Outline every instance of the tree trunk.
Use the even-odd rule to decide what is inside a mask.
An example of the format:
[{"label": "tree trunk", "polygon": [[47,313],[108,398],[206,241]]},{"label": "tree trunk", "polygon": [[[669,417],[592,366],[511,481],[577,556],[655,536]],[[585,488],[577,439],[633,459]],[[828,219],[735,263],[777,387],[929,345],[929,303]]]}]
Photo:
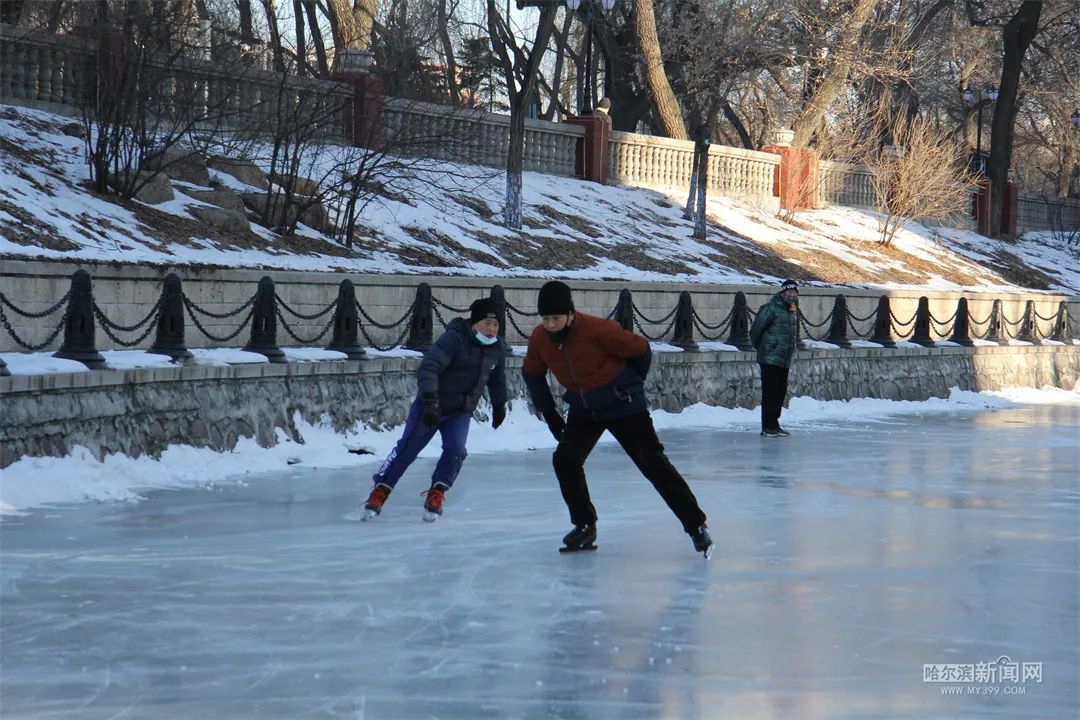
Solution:
[{"label": "tree trunk", "polygon": [[721,104],[721,109],[725,117],[738,135],[744,148],[750,150],[754,150],[754,144],[745,126],[732,107],[727,99],[724,99]]},{"label": "tree trunk", "polygon": [[303,0],[303,5],[307,15],[310,35],[313,44],[315,48],[319,74],[324,75],[329,72],[328,60],[323,36],[318,21],[315,2],[314,0]]},{"label": "tree trunk", "polygon": [[276,9],[274,4],[274,0],[262,0],[267,18],[267,23],[270,36],[270,41],[273,59],[273,67],[275,71],[281,73],[285,72],[285,66],[280,33],[277,21]]},{"label": "tree trunk", "polygon": [[333,35],[334,47],[338,50],[357,47],[357,31],[354,19],[351,0],[327,0],[326,7]]},{"label": "tree trunk", "polygon": [[253,25],[251,5],[251,0],[238,0],[240,38],[242,43],[249,45],[253,44],[255,40]]},{"label": "tree trunk", "polygon": [[847,87],[849,73],[857,54],[863,32],[879,0],[857,0],[856,4],[848,14],[845,25],[840,29],[838,40],[832,48],[827,63],[825,77],[814,90],[793,126],[795,134],[794,145],[806,147],[819,128],[827,112]]},{"label": "tree trunk", "polygon": [[[376,11],[376,0],[357,0],[352,13],[356,33],[355,48],[365,50],[369,49]],[[404,21],[408,22],[407,16]]]},{"label": "tree trunk", "polygon": [[552,97],[547,109],[541,113],[541,119],[551,121],[555,116],[559,105],[562,82],[563,69],[565,58],[564,48],[566,47],[573,18],[573,12],[566,11],[563,26],[561,33],[554,33],[556,40],[556,56],[552,80]]},{"label": "tree trunk", "polygon": [[688,138],[679,106],[665,71],[657,33],[653,0],[635,0],[634,4],[633,17],[637,39],[643,59],[645,79],[656,113],[661,128],[667,137],[684,140]]},{"label": "tree trunk", "polygon": [[505,227],[520,230],[522,225],[522,198],[521,193],[524,158],[525,120],[526,109],[537,85],[537,74],[553,31],[557,7],[553,5],[544,6],[541,10],[535,37],[520,74],[521,86],[517,91],[513,90],[517,76],[506,46],[507,40],[505,35],[500,33],[496,17],[498,12],[492,0],[487,1],[489,34],[496,52],[500,55],[510,97],[510,129],[507,159],[506,193],[503,213]]},{"label": "tree trunk", "polygon": [[[1069,197],[1071,176],[1071,169],[1075,166],[1078,152],[1069,144],[1067,137],[1061,141],[1059,156],[1058,179],[1057,195],[1061,198],[1065,198]],[[1065,128],[1067,132],[1071,128]]]},{"label": "tree trunk", "polygon": [[303,8],[300,0],[293,0],[293,8],[296,48],[296,54],[298,62],[298,72],[303,72],[304,69],[308,67],[307,58],[307,46],[305,34],[305,24]]},{"label": "tree trunk", "polygon": [[509,136],[510,150],[507,157],[504,214],[504,223],[508,228],[521,229],[522,225],[523,206],[522,199],[522,183],[525,125],[525,117],[524,102],[520,102],[515,98],[511,109],[510,132]]},{"label": "tree trunk", "polygon": [[693,236],[695,239],[702,240],[706,239],[707,226],[705,221],[707,196],[708,178],[709,150],[710,144],[707,138],[697,141],[701,148],[700,163],[698,171],[697,198]]},{"label": "tree trunk", "polygon": [[694,216],[695,204],[697,193],[699,171],[701,166],[700,161],[701,146],[700,142],[695,142],[694,153],[692,164],[692,174],[690,180],[688,198],[683,213],[683,218],[690,221]]},{"label": "tree trunk", "polygon": [[438,0],[437,7],[437,30],[445,59],[447,87],[451,104],[457,104],[460,99],[460,94],[457,77],[457,69],[453,43],[449,33],[447,7],[447,0]]},{"label": "tree trunk", "polygon": [[1016,13],[1003,28],[1002,37],[1004,51],[998,99],[994,107],[990,141],[990,155],[988,165],[988,174],[990,182],[989,207],[990,233],[995,236],[1003,232],[1002,221],[1005,195],[1011,159],[1019,82],[1024,57],[1028,47],[1036,36],[1043,3],[1038,0],[1025,0]]}]

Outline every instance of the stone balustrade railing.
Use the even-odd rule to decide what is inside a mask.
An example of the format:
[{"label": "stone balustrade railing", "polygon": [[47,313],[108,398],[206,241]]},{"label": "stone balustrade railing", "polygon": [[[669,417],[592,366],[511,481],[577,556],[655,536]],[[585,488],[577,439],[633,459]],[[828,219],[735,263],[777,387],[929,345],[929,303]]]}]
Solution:
[{"label": "stone balustrade railing", "polygon": [[[397,145],[417,151],[424,150],[424,156],[499,167],[505,165],[508,151],[510,116],[398,98],[388,98],[382,107],[382,119],[385,134],[391,139],[391,146]],[[530,119],[525,122],[524,165],[526,170],[566,176],[575,176],[575,151],[578,139],[585,134],[580,126]]]},{"label": "stone balustrade railing", "polygon": [[[689,188],[693,168],[694,142],[612,131],[609,143],[609,178],[611,182],[631,186],[684,190]],[[709,149],[708,190],[724,195],[762,199],[772,198],[775,169],[780,163],[780,157],[773,154],[715,145]]]},{"label": "stone balustrade railing", "polygon": [[877,203],[873,180],[873,170],[865,166],[824,160],[819,163],[819,199],[825,203],[862,207],[874,207]]},{"label": "stone balustrade railing", "polygon": [[[333,81],[285,75],[244,65],[229,65],[181,56],[146,61],[156,76],[151,80],[168,90],[159,109],[168,116],[159,120],[197,127],[216,127],[243,129],[257,134],[270,132],[283,106],[303,114],[304,121],[319,125],[322,136],[345,138],[345,107],[354,98],[351,86]],[[0,25],[0,99],[70,115],[78,115],[83,105],[88,82],[93,82],[96,52],[93,44],[76,36],[50,34],[10,25]]]}]

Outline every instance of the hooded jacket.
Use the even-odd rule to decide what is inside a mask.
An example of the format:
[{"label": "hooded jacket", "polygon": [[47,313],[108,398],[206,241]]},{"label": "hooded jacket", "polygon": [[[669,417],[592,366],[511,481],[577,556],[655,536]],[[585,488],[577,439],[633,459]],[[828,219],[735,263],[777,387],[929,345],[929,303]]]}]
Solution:
[{"label": "hooded jacket", "polygon": [[490,345],[484,345],[477,340],[472,326],[463,318],[455,318],[426,353],[417,371],[419,393],[438,393],[441,411],[445,415],[463,412],[471,413],[476,407],[486,386],[493,407],[507,402],[505,371],[506,348],[502,337]]},{"label": "hooded jacket", "polygon": [[543,326],[538,325],[531,334],[523,367],[523,375],[534,406],[542,413],[555,411],[554,401],[546,379],[547,370],[551,371],[566,391],[563,396],[569,407],[571,416],[583,415],[593,420],[607,420],[647,411],[644,385],[651,363],[651,350],[644,338],[622,329],[616,322],[576,311],[568,336],[560,341],[553,340]]},{"label": "hooded jacket", "polygon": [[798,316],[797,304],[793,304],[794,310],[789,310],[789,306],[777,294],[759,308],[750,331],[750,339],[757,352],[757,363],[789,368],[795,351]]}]

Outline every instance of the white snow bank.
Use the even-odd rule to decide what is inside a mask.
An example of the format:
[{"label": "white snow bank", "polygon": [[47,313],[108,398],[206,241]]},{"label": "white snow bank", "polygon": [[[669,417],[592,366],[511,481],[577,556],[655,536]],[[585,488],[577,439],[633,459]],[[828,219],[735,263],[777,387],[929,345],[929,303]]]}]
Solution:
[{"label": "white snow bank", "polygon": [[[77,448],[63,458],[27,457],[0,471],[0,515],[24,512],[30,508],[75,502],[116,500],[137,501],[147,489],[204,486],[280,470],[291,464],[319,467],[356,466],[358,483],[372,474],[399,437],[400,428],[379,431],[360,425],[345,433],[335,433],[326,422],[310,425],[299,418],[295,419],[304,443],[296,443],[278,431],[279,445],[262,449],[251,439],[242,439],[231,453],[178,445],[171,446],[157,459],[113,454],[99,462],[87,449]],[[1027,404],[1080,404],[1080,383],[1071,391],[1048,387],[1040,389],[1024,388],[978,393],[954,389],[948,398],[917,402],[862,399],[847,401],[823,401],[805,397],[794,398],[784,413],[784,425],[803,430],[830,425],[872,422],[892,416],[985,411]],[[486,422],[476,423],[470,431],[469,454],[515,451],[550,450],[556,444],[540,421],[528,413],[525,402],[516,402],[505,423],[497,432]],[[709,407],[699,403],[678,413],[654,412],[655,424],[660,431],[676,428],[724,428],[757,432],[759,409]],[[440,450],[439,442],[431,442],[420,457],[438,457]],[[348,449],[363,448],[372,454],[349,454]],[[602,442],[613,442],[606,434]]]}]

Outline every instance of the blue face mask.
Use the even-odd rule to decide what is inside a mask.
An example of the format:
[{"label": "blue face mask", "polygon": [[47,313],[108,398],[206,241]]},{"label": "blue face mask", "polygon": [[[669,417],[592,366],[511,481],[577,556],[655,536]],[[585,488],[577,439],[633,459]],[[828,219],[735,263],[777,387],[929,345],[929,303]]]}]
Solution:
[{"label": "blue face mask", "polygon": [[475,335],[476,339],[483,345],[491,345],[497,342],[499,336],[488,337],[484,335],[480,332],[476,330]]}]

